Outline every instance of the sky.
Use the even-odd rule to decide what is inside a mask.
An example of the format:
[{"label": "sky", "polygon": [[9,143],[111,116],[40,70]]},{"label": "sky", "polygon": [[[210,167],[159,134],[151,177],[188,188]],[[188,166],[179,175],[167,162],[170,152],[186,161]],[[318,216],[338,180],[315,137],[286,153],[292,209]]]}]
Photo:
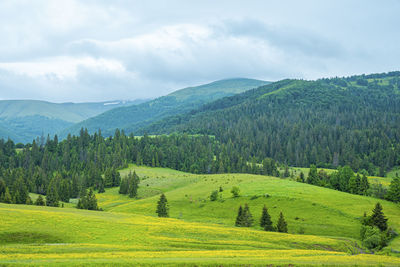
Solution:
[{"label": "sky", "polygon": [[33,99],[57,102],[88,102],[159,97],[184,87],[198,85],[222,79],[242,77],[273,81],[288,78],[317,79],[323,77],[346,76],[365,73],[375,73],[400,70],[400,0],[373,1],[363,0],[286,1],[242,1],[226,0],[179,1],[87,0],[83,1],[43,0],[1,0],[0,5],[0,99]]}]

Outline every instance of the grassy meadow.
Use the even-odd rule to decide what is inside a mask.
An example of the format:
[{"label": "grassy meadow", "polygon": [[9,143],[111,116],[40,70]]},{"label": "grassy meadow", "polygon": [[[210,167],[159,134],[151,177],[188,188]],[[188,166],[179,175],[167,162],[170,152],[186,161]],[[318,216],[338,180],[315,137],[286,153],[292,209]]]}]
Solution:
[{"label": "grassy meadow", "polygon": [[[370,213],[378,199],[354,195],[279,178],[245,174],[196,175],[163,168],[153,168],[132,165],[120,171],[122,178],[134,169],[141,179],[137,200],[118,194],[118,188],[108,188],[105,193],[97,194],[99,205],[105,211],[90,211],[74,209],[72,203],[67,203],[61,208],[0,204],[0,265],[37,265],[44,266],[57,264],[66,266],[77,265],[146,265],[181,266],[196,265],[226,266],[242,264],[262,265],[271,264],[279,266],[293,264],[301,266],[316,265],[334,266],[367,265],[400,266],[400,258],[394,251],[400,250],[400,238],[395,239],[378,255],[366,254],[359,242],[360,218],[365,210]],[[258,224],[264,203],[268,208],[275,224],[281,210],[285,216],[289,230],[289,234],[262,231]],[[256,225],[251,228],[234,227],[238,206],[249,203]],[[392,202],[380,201],[392,227],[400,230],[400,207]],[[157,218],[155,211],[157,201],[161,192],[165,193],[170,206],[170,218]],[[212,191],[222,189],[218,201],[210,201],[209,197]],[[234,199],[230,191],[233,185],[240,187],[240,197]]]}]

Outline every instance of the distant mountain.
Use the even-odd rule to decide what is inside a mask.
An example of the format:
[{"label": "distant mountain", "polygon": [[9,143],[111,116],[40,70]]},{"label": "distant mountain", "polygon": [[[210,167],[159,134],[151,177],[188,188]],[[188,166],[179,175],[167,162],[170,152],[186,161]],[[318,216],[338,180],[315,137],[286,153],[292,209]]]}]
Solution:
[{"label": "distant mountain", "polygon": [[225,144],[227,153],[231,154],[237,151],[237,161],[253,161],[260,162],[268,156],[288,165],[308,167],[311,163],[321,167],[332,167],[349,165],[355,170],[365,169],[372,175],[384,175],[385,171],[400,164],[400,72],[354,76],[346,78],[321,79],[316,81],[294,80],[283,80],[230,97],[220,99],[205,105],[189,113],[167,117],[137,131],[138,134],[145,132],[149,134],[167,134],[173,132],[184,132],[192,134],[205,134],[215,136],[218,141]]},{"label": "distant mountain", "polygon": [[87,128],[89,132],[93,133],[101,129],[104,136],[112,135],[117,128],[125,130],[126,133],[134,132],[141,127],[143,127],[163,118],[172,115],[181,114],[197,108],[202,105],[227,96],[229,96],[270,83],[265,81],[250,79],[238,78],[236,79],[230,79],[222,80],[200,86],[184,88],[167,95],[148,102],[133,106],[116,108],[103,113],[99,115],[76,124],[61,132],[61,136],[64,137],[69,133],[74,134],[78,134],[81,128]]},{"label": "distant mountain", "polygon": [[141,103],[147,100],[123,101],[115,101],[91,103],[53,103],[44,101],[32,100],[4,100],[0,102],[0,137],[6,139],[9,137],[16,142],[30,142],[38,136],[50,134],[52,135],[78,122],[97,115],[113,108]]}]

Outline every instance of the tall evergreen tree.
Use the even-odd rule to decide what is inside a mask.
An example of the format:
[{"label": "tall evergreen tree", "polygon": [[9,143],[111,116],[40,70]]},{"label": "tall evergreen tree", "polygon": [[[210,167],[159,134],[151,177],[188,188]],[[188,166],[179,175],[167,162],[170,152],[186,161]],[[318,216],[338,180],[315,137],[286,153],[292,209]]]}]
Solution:
[{"label": "tall evergreen tree", "polygon": [[397,177],[395,177],[391,182],[389,186],[389,187],[386,198],[389,200],[398,203],[396,202],[400,202],[400,179]]},{"label": "tall evergreen tree", "polygon": [[310,184],[315,185],[319,185],[319,179],[317,169],[315,165],[311,165],[310,168],[309,174],[307,178],[307,183]]},{"label": "tall evergreen tree", "polygon": [[272,219],[271,221],[271,216],[269,215],[267,207],[264,205],[262,212],[262,215],[260,221],[260,226],[266,231],[273,231],[275,230],[273,226]]},{"label": "tall evergreen tree", "polygon": [[242,226],[247,227],[251,227],[253,224],[253,217],[250,211],[248,204],[246,203],[243,210],[243,219],[244,225]]},{"label": "tall evergreen tree", "polygon": [[287,233],[288,231],[287,224],[285,220],[282,212],[281,211],[279,217],[276,228],[278,232]]},{"label": "tall evergreen tree", "polygon": [[167,200],[165,195],[163,193],[160,197],[159,202],[158,200],[156,212],[158,215],[158,217],[169,217],[169,208]]},{"label": "tall evergreen tree", "polygon": [[3,202],[9,204],[11,204],[13,202],[12,199],[11,195],[9,191],[8,187],[6,187],[6,190],[4,194]]},{"label": "tall evergreen tree", "polygon": [[380,203],[378,201],[375,206],[373,210],[372,209],[372,214],[369,221],[372,226],[376,226],[377,227],[382,231],[388,230],[387,229],[387,220],[388,220],[384,215],[382,209],[383,209]]},{"label": "tall evergreen tree", "polygon": [[47,187],[46,201],[46,205],[49,206],[58,207],[59,205],[59,196],[57,187],[57,183],[56,178],[53,178],[50,182],[48,189]]},{"label": "tall evergreen tree", "polygon": [[241,205],[240,204],[238,211],[237,218],[236,216],[235,226],[238,226],[239,227],[243,225],[243,209]]},{"label": "tall evergreen tree", "polygon": [[43,195],[39,195],[35,202],[35,205],[40,206],[44,206],[45,204],[45,202],[42,196]]}]

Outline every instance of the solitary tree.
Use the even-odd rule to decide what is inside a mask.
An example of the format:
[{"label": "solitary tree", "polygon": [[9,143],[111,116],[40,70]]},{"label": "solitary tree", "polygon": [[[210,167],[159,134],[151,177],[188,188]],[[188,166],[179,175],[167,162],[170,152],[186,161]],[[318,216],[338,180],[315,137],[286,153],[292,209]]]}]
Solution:
[{"label": "solitary tree", "polygon": [[278,232],[287,233],[288,231],[287,224],[285,220],[282,212],[280,212],[280,215],[277,223],[277,227],[276,227]]},{"label": "solitary tree", "polygon": [[164,194],[162,194],[157,204],[157,208],[156,212],[158,215],[158,217],[169,217],[169,209],[168,205],[167,200]]},{"label": "solitary tree", "polygon": [[262,215],[260,221],[260,226],[266,231],[274,231],[274,229],[273,224],[271,220],[271,216],[269,215],[267,207],[264,205],[262,212]]},{"label": "solitary tree", "polygon": [[371,216],[369,221],[371,225],[378,227],[381,231],[385,231],[387,228],[387,220],[389,219],[385,218],[385,217],[382,211],[382,207],[380,203],[378,202],[372,212],[374,213]]}]

